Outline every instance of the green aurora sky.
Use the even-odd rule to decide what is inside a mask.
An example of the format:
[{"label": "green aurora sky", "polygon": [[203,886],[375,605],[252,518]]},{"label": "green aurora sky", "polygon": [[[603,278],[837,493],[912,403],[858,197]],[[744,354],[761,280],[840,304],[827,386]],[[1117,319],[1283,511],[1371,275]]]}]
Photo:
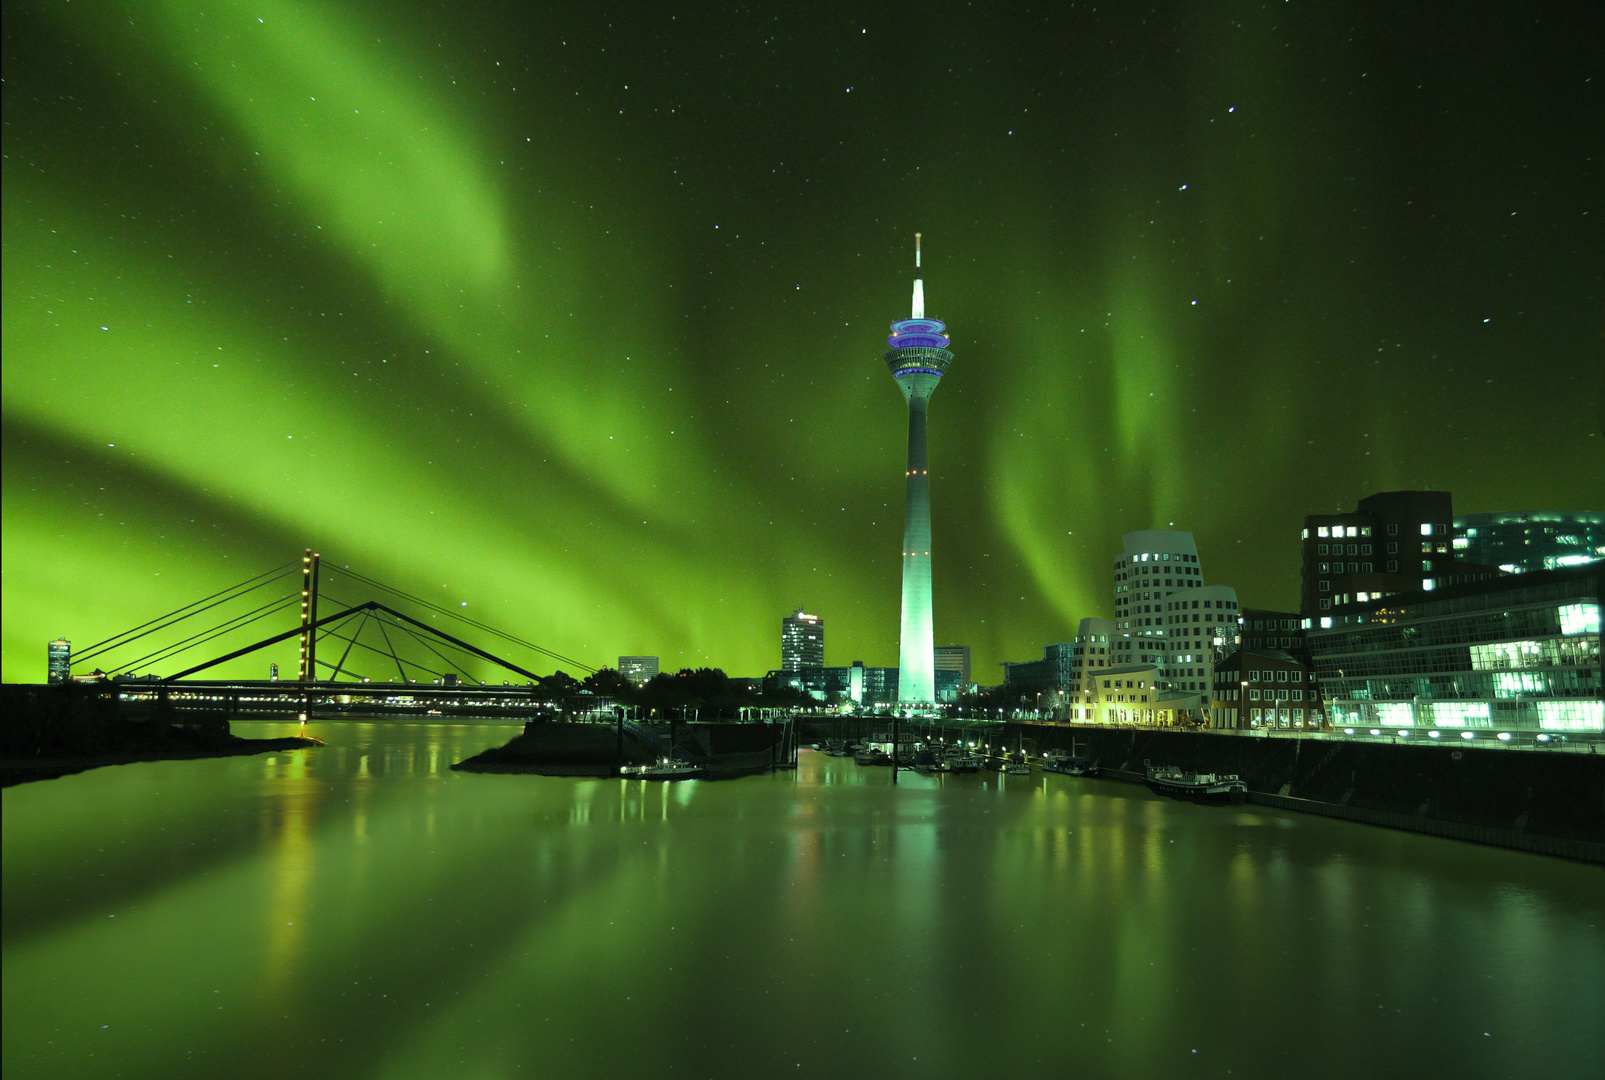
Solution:
[{"label": "green aurora sky", "polygon": [[[327,557],[598,666],[629,652],[751,676],[778,665],[779,618],[800,603],[826,618],[827,662],[896,665],[906,410],[881,358],[889,322],[908,313],[913,232],[923,231],[929,309],[949,323],[956,360],[931,406],[936,641],[972,644],[978,680],[1111,612],[1110,565],[1123,531],[1173,525],[1196,533],[1207,583],[1233,583],[1246,606],[1296,606],[1299,520],[1385,489],[1448,488],[1458,511],[1600,508],[1605,499],[1605,443],[1600,431],[1605,36],[1598,4],[1374,7],[1313,3],[1038,6],[925,2],[852,15],[846,6],[141,3],[6,3],[3,90],[4,679],[42,680],[46,640],[64,634],[82,646],[318,546]],[[260,655],[233,673],[261,677]]]}]

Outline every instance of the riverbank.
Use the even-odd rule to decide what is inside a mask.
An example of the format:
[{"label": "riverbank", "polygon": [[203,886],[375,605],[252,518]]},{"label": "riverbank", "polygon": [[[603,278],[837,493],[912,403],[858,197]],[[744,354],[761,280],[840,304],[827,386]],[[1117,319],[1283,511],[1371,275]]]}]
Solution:
[{"label": "riverbank", "polygon": [[[1202,772],[1236,773],[1249,785],[1251,802],[1379,826],[1594,862],[1605,862],[1605,756],[1438,745],[1397,745],[1365,740],[1257,736],[1237,733],[1011,722],[987,727],[987,739],[994,746],[1023,749],[1032,756],[1058,748],[1095,760],[1109,778],[1141,782],[1144,761]],[[840,737],[842,722],[830,721],[801,737]],[[870,720],[865,728],[886,729],[887,720]]]},{"label": "riverbank", "polygon": [[188,711],[144,706],[133,710],[119,702],[115,692],[98,683],[39,686],[9,684],[0,689],[0,787],[74,774],[100,767],[148,761],[229,757],[322,746],[322,740],[306,736],[272,739],[245,739],[231,733],[227,716],[220,711]]}]

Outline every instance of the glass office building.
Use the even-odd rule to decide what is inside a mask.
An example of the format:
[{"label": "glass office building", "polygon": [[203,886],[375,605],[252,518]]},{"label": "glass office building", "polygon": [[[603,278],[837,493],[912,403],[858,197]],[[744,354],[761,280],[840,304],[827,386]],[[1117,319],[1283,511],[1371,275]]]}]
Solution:
[{"label": "glass office building", "polygon": [[1473,562],[1492,565],[1512,574],[1577,566],[1605,560],[1605,513],[1586,512],[1525,511],[1480,513],[1454,517],[1453,549],[1456,556]]},{"label": "glass office building", "polygon": [[1448,734],[1512,739],[1519,735],[1598,734],[1605,730],[1601,674],[1601,570],[1598,565],[1568,570],[1544,571],[1389,597],[1383,601],[1352,605],[1321,616],[1307,632],[1308,646],[1332,727],[1374,728],[1436,737]]}]

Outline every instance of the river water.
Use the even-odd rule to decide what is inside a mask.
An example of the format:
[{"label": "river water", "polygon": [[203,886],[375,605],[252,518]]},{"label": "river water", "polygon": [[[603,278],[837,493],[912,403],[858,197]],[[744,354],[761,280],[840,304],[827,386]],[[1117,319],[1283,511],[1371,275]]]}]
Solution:
[{"label": "river water", "polygon": [[[1260,808],[1203,807],[1161,799],[1134,785],[1056,776],[902,777],[806,751],[796,773],[681,784],[451,773],[450,764],[512,736],[511,725],[383,720],[312,724],[327,748],[256,757],[122,766],[4,790],[3,1065],[7,1080],[43,1077],[955,1076],[1199,1077],[1597,1077],[1605,1074],[1605,876],[1597,867]],[[254,737],[294,733],[293,726],[252,722],[235,729]]]}]

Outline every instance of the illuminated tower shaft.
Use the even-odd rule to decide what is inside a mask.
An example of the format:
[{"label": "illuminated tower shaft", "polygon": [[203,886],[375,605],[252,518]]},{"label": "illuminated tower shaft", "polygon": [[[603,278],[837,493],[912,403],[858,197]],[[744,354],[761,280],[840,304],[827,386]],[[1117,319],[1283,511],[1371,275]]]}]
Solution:
[{"label": "illuminated tower shaft", "polygon": [[935,701],[930,507],[927,444],[927,411],[930,397],[953,358],[946,348],[949,343],[943,322],[925,318],[919,239],[916,233],[916,271],[911,318],[894,323],[885,359],[904,396],[909,408],[908,446],[899,669],[899,701],[930,702]]}]

